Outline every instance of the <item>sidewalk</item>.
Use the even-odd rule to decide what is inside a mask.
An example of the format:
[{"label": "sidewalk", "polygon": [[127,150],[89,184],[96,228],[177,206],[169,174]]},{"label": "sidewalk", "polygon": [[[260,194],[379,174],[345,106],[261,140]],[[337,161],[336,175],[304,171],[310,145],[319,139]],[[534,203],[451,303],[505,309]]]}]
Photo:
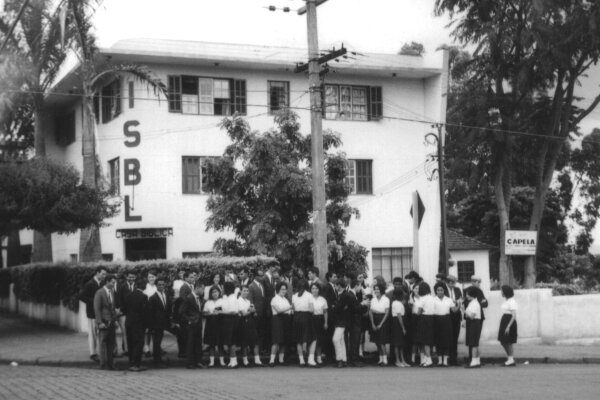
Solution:
[{"label": "sidewalk", "polygon": [[[79,366],[94,367],[98,365],[89,359],[87,344],[87,334],[73,332],[62,328],[33,321],[17,315],[0,312],[0,363],[5,365],[12,362],[28,365]],[[533,344],[525,342],[515,345],[515,358],[518,363],[587,363],[600,364],[600,341],[592,341],[592,345],[551,345]],[[502,347],[497,343],[486,343],[481,345],[482,361],[487,364],[491,364],[504,362],[505,356]],[[177,351],[175,338],[167,333],[162,345],[167,354],[166,358],[171,365],[184,365],[183,361],[176,358]],[[459,344],[459,359],[463,359],[466,355],[466,349],[464,345]],[[117,359],[117,365],[124,366],[127,361],[125,357]]]}]

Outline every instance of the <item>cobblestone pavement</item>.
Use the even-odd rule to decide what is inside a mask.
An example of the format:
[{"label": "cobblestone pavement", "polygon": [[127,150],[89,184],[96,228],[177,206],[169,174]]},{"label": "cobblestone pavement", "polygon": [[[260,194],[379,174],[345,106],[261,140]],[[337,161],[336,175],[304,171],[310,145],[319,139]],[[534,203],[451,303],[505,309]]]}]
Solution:
[{"label": "cobblestone pavement", "polygon": [[516,368],[504,368],[487,366],[479,370],[466,370],[462,368],[433,369],[429,370],[368,367],[361,369],[349,369],[324,368],[316,370],[293,367],[227,370],[190,370],[181,369],[151,370],[140,373],[134,373],[122,371],[112,372],[83,368],[39,367],[31,366],[0,366],[0,399],[14,400],[53,399],[75,400],[112,399],[142,400],[165,399],[169,400],[184,399],[309,399],[313,400],[326,399],[409,399],[414,400],[435,398],[468,400],[497,399],[542,399],[546,400],[572,398],[579,400],[597,399],[600,391],[600,367],[596,365],[521,365]]}]

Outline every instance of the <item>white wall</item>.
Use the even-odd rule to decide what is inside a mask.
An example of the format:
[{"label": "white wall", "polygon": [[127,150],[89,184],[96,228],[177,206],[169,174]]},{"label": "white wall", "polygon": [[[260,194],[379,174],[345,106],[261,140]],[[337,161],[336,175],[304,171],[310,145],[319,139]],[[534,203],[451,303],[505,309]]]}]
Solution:
[{"label": "white wall", "polygon": [[[475,275],[481,276],[482,280],[481,289],[487,294],[490,290],[489,254],[489,250],[451,250],[450,253],[451,257],[455,262],[454,266],[450,268],[450,273],[458,277],[458,273],[457,269],[458,265],[458,261],[474,261]],[[461,286],[464,288],[470,286],[470,282],[466,282]]]}]

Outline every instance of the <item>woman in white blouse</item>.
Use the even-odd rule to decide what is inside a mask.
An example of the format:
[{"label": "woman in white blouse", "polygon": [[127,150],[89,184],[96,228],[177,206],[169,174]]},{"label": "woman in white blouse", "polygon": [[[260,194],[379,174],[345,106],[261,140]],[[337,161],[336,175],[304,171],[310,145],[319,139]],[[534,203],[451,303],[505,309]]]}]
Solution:
[{"label": "woman in white blouse", "polygon": [[434,311],[435,315],[434,320],[434,337],[435,345],[438,357],[438,366],[448,367],[448,357],[452,336],[452,323],[450,315],[451,310],[456,312],[457,308],[452,300],[447,296],[445,296],[444,287],[444,283],[434,285],[435,296],[434,299]]},{"label": "woman in white blouse", "polygon": [[369,316],[372,330],[371,333],[371,339],[377,346],[379,354],[378,366],[388,366],[388,358],[386,345],[390,344],[390,329],[389,320],[390,302],[388,297],[384,295],[385,291],[385,287],[379,283],[373,286],[373,298],[370,305]]},{"label": "woman in white blouse", "polygon": [[[157,291],[156,286],[156,281],[157,275],[156,271],[152,270],[147,273],[147,282],[145,290],[143,291],[149,300]],[[143,351],[146,357],[152,357],[152,352],[149,350],[153,348],[152,339],[153,333],[151,329],[147,329],[145,339],[145,343]]]},{"label": "woman in white blouse", "polygon": [[239,321],[239,311],[237,297],[235,293],[235,286],[233,282],[227,282],[223,285],[224,291],[222,302],[222,309],[221,313],[222,317],[222,328],[221,333],[222,345],[228,347],[230,359],[228,366],[228,368],[237,368],[236,343],[237,341],[235,335]]},{"label": "woman in white blouse", "polygon": [[507,360],[503,366],[515,366],[513,344],[517,342],[517,326],[516,315],[518,307],[514,297],[514,290],[509,286],[505,285],[501,287],[502,296],[506,300],[501,304],[502,315],[499,328],[498,339],[505,350],[507,356]]},{"label": "woman in white blouse", "polygon": [[414,339],[414,343],[419,345],[421,350],[421,362],[420,366],[427,368],[432,367],[433,363],[431,357],[431,348],[434,344],[434,313],[435,315],[434,301],[430,287],[427,283],[421,282],[418,286],[419,295],[418,306],[418,310],[419,316],[415,335]]},{"label": "woman in white blouse", "polygon": [[204,343],[209,346],[209,363],[208,367],[211,368],[215,366],[215,354],[218,353],[219,357],[220,366],[225,368],[224,353],[221,343],[221,319],[222,305],[221,292],[217,287],[213,287],[210,291],[210,298],[204,303],[203,314],[206,320],[204,331]]},{"label": "woman in white blouse", "polygon": [[285,345],[290,334],[291,316],[293,312],[292,306],[287,298],[288,286],[285,282],[279,282],[276,286],[276,294],[271,301],[272,318],[271,321],[271,338],[272,342],[269,366],[274,368],[275,364],[275,359],[277,355],[280,364],[284,364]]},{"label": "woman in white blouse", "polygon": [[465,368],[481,368],[480,360],[479,343],[481,332],[481,307],[479,302],[477,299],[477,294],[478,288],[472,286],[466,289],[465,293],[468,303],[468,305],[465,310],[466,327],[465,344],[469,347],[469,351],[472,356],[470,364]]},{"label": "woman in white blouse", "polygon": [[328,329],[328,305],[326,299],[320,295],[321,286],[317,283],[312,283],[310,287],[312,297],[311,301],[312,313],[312,318],[313,340],[310,346],[309,352],[308,365],[312,367],[319,367],[322,363],[322,346],[326,338],[326,333]]},{"label": "woman in white blouse", "polygon": [[249,294],[248,286],[242,284],[240,291],[240,296],[238,299],[238,307],[240,315],[239,334],[238,333],[243,359],[243,364],[245,367],[249,367],[248,354],[250,351],[254,350],[254,364],[257,366],[262,366],[259,355],[258,337],[255,319],[256,310],[254,306],[248,298]]},{"label": "woman in white blouse", "polygon": [[390,344],[393,346],[395,355],[395,365],[398,367],[410,367],[405,361],[403,348],[405,344],[405,337],[407,332],[404,321],[405,315],[405,308],[403,302],[405,296],[402,288],[395,288],[392,294],[391,315],[392,322],[391,323],[391,335]]},{"label": "woman in white blouse", "polygon": [[[299,291],[292,296],[292,304],[294,312],[293,317],[293,327],[292,329],[294,342],[297,344],[297,352],[300,366],[306,366],[305,356],[308,352],[308,344],[313,341],[312,322],[312,294],[308,292],[308,284],[306,280],[302,279],[297,282],[297,290]],[[313,366],[315,364],[313,359]]]}]

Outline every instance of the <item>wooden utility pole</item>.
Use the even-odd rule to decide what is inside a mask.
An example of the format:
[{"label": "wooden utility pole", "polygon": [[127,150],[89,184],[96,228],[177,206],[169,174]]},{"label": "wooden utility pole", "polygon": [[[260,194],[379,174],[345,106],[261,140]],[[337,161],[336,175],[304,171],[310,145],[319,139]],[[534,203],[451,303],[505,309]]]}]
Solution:
[{"label": "wooden utility pole", "polygon": [[[322,116],[320,70],[317,21],[317,0],[306,0],[306,8],[299,10],[297,14],[307,13],[308,65],[311,117],[311,143],[312,165],[312,180],[313,188],[312,192],[313,210],[313,262],[315,267],[319,268],[322,279],[328,268],[327,235],[324,157],[322,128]],[[319,0],[319,5],[325,1]]]},{"label": "wooden utility pole", "polygon": [[444,131],[444,127],[441,123],[437,125],[438,133],[438,139],[437,143],[438,147],[438,172],[439,182],[440,200],[441,222],[442,256],[443,258],[439,272],[448,275],[449,269],[449,255],[447,241],[447,229],[446,212],[445,189],[444,158],[444,146],[445,142]]}]

